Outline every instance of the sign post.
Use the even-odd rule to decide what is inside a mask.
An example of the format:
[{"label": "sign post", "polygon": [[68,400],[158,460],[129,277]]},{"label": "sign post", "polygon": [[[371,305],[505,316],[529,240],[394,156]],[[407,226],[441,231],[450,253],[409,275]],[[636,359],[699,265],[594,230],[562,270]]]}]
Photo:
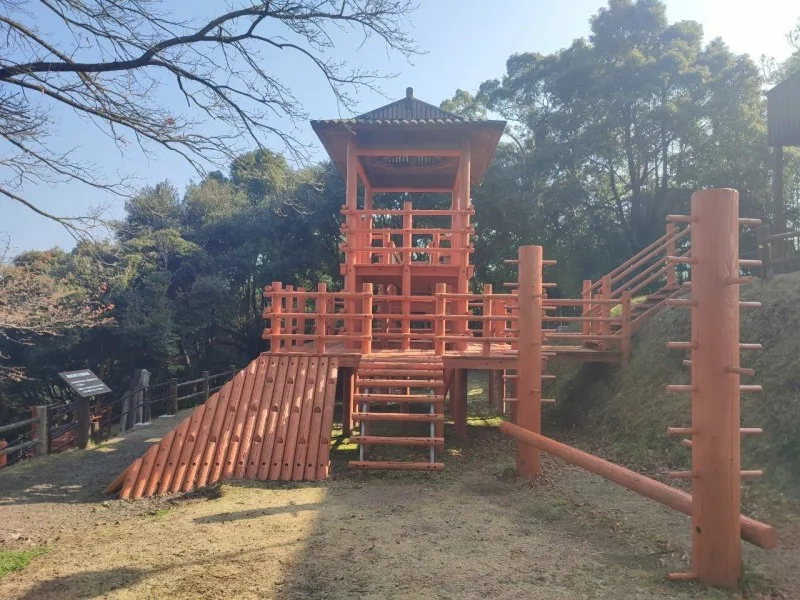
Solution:
[{"label": "sign post", "polygon": [[107,386],[89,369],[59,373],[60,376],[78,396],[76,403],[77,437],[78,447],[83,450],[87,447],[90,435],[91,422],[90,407],[90,401],[94,396],[111,392],[111,389]]}]

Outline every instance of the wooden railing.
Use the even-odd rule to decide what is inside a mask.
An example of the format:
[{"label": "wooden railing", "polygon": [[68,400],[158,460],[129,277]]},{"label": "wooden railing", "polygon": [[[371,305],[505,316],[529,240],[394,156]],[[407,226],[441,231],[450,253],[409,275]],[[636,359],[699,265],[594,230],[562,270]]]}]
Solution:
[{"label": "wooden railing", "polygon": [[[493,353],[517,349],[519,310],[517,293],[494,293],[491,285],[486,284],[480,294],[454,293],[446,289],[445,284],[438,284],[434,296],[411,296],[375,294],[373,284],[365,284],[361,292],[328,292],[325,284],[321,284],[315,292],[296,290],[275,281],[264,293],[267,305],[263,314],[268,323],[262,337],[270,342],[270,350],[274,352],[329,352],[333,343],[341,343],[346,350],[364,354],[380,349],[426,348],[441,356],[449,351],[474,353],[487,356]],[[627,356],[630,346],[630,293],[624,292],[622,300],[600,299],[545,299],[545,311],[581,308],[597,305],[604,309],[620,303],[623,307],[621,317],[543,316],[543,323],[587,321],[598,324],[604,333],[588,335],[578,332],[563,332],[556,329],[544,329],[544,339],[558,343],[566,341],[601,341],[604,349],[616,350]]]},{"label": "wooden railing", "polygon": [[[60,452],[72,448],[86,448],[90,439],[97,443],[109,438],[124,418],[134,411],[141,411],[145,423],[158,416],[175,414],[180,410],[205,401],[235,375],[237,369],[232,364],[228,371],[212,374],[204,370],[200,378],[184,381],[172,379],[159,384],[145,386],[128,392],[110,401],[97,401],[91,407],[88,397],[56,406],[32,406],[33,417],[9,424],[0,426],[0,437],[6,437],[9,432],[24,429],[22,433],[14,435],[10,444],[0,439],[0,467],[32,454],[41,455]],[[139,395],[143,401],[139,404],[125,402]]]},{"label": "wooden railing", "polygon": [[[593,282],[589,279],[583,282],[582,299],[588,301],[583,307],[582,334],[602,340],[602,336],[613,335],[621,327],[621,323],[608,322],[615,307],[619,307],[621,312],[626,312],[624,298],[626,294],[631,298],[660,289],[669,291],[669,296],[677,292],[684,277],[679,277],[678,270],[679,259],[687,257],[690,251],[691,224],[685,221],[684,217],[667,217],[666,233],[604,276]],[[659,301],[648,311],[630,316],[632,333],[642,326],[648,317],[664,305]]]},{"label": "wooden railing", "polygon": [[800,269],[800,254],[797,249],[800,238],[800,231],[773,233],[770,223],[765,223],[757,229],[759,258],[762,262],[761,278],[766,281],[772,278],[777,268],[778,272],[786,273]]},{"label": "wooden railing", "polygon": [[[345,265],[386,264],[469,264],[469,255],[473,250],[470,240],[475,231],[469,224],[469,217],[474,214],[474,209],[456,210],[412,209],[411,202],[405,202],[402,209],[350,209],[344,206],[340,212],[346,217],[341,229],[345,237],[345,242],[341,247],[346,256]],[[414,219],[420,217],[443,217],[451,219],[449,225],[441,227],[414,227]],[[381,219],[389,220],[393,217],[401,217],[402,223],[399,227],[391,223],[380,223]]]}]

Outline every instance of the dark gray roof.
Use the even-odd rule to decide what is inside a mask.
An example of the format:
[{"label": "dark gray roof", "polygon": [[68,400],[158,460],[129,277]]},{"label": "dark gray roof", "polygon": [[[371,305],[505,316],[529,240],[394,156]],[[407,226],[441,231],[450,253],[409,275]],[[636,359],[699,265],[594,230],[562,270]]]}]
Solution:
[{"label": "dark gray roof", "polygon": [[767,92],[768,142],[770,146],[800,146],[800,71],[788,78]]},{"label": "dark gray roof", "polygon": [[311,122],[324,123],[378,125],[435,125],[460,124],[474,122],[483,122],[483,120],[467,118],[444,110],[436,106],[417,99],[413,97],[413,88],[408,87],[406,91],[406,97],[353,118],[321,120]]}]

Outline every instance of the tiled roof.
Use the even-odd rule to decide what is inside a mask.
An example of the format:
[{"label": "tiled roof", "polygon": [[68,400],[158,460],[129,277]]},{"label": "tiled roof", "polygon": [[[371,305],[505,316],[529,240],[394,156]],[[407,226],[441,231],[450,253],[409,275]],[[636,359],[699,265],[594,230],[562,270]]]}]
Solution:
[{"label": "tiled roof", "polygon": [[391,103],[353,118],[345,119],[320,120],[315,122],[321,123],[380,125],[439,125],[460,124],[472,122],[479,122],[483,120],[467,118],[447,111],[413,97],[413,88],[408,88],[405,98]]}]

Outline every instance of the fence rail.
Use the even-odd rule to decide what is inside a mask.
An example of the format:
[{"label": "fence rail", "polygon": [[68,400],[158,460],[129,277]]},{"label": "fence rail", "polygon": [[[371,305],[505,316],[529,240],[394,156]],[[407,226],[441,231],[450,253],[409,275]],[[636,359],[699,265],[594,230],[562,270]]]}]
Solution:
[{"label": "fence rail", "polygon": [[[200,378],[180,382],[176,379],[161,383],[132,390],[105,404],[97,403],[91,408],[88,398],[81,398],[74,402],[53,406],[33,406],[34,417],[0,426],[0,435],[21,430],[25,430],[10,440],[0,440],[0,468],[32,455],[42,455],[59,452],[72,447],[86,448],[90,438],[97,442],[110,438],[114,426],[120,424],[122,420],[135,411],[142,410],[143,423],[149,422],[153,416],[174,414],[190,405],[187,401],[200,398],[205,402],[211,394],[220,390],[238,370],[232,364],[228,370],[213,374],[204,371]],[[129,400],[138,394],[143,394],[143,403],[121,411],[125,399]],[[180,388],[190,388],[190,392],[179,397],[178,392]]]}]

